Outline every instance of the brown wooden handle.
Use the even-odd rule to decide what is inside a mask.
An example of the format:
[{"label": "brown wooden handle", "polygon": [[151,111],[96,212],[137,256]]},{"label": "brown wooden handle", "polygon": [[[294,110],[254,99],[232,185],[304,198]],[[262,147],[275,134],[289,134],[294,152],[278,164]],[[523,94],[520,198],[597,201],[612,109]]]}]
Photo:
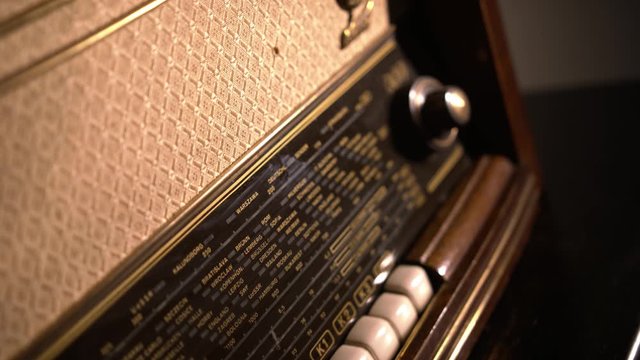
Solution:
[{"label": "brown wooden handle", "polygon": [[460,187],[439,213],[434,221],[412,249],[406,260],[419,263],[438,273],[445,281],[450,279],[463,262],[464,258],[482,231],[484,226],[496,207],[504,193],[514,172],[514,168],[511,162],[505,158],[497,156],[486,156],[480,159],[465,184]]},{"label": "brown wooden handle", "polygon": [[539,194],[539,186],[532,172],[518,170],[506,193],[490,216],[478,240],[478,246],[472,255],[470,260],[451,281],[445,281],[434,296],[395,359],[466,359],[484,324],[499,298],[527,240],[536,214]]}]

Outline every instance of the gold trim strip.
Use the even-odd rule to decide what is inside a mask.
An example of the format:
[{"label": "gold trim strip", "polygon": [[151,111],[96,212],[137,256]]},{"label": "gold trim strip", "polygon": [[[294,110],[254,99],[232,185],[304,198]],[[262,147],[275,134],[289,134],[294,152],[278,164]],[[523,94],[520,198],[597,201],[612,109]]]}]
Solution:
[{"label": "gold trim strip", "polygon": [[[13,88],[23,84],[81,52],[147,13],[168,0],[150,0],[123,16],[93,33],[49,55],[44,57],[32,64],[0,79],[0,96],[3,95]],[[64,2],[70,0],[60,0]]]},{"label": "gold trim strip", "polygon": [[73,2],[75,0],[43,0],[7,18],[0,20],[0,38],[21,27],[39,18],[44,16],[66,4]]},{"label": "gold trim strip", "polygon": [[463,156],[463,151],[461,145],[456,145],[455,147],[444,163],[437,170],[433,177],[429,181],[427,185],[427,190],[430,194],[434,192]]},{"label": "gold trim strip", "polygon": [[[151,256],[125,280],[121,283],[108,295],[86,314],[36,359],[50,359],[55,357],[78,336],[85,330],[136,282],[153,266],[157,263],[172,249],[194,228],[201,222],[225,200],[239,188],[295,136],[303,130],[314,120],[348,90],[395,48],[394,40],[388,40],[354,72],[289,132],[272,147],[230,186],[227,188],[175,235]],[[213,184],[203,196],[219,187],[222,182],[245,162],[252,158],[264,145],[299,115],[301,109],[293,114],[268,136],[262,140],[259,144],[245,155],[242,160],[230,167],[220,179]],[[160,0],[156,6],[166,0]],[[168,229],[173,224],[168,224]]]}]

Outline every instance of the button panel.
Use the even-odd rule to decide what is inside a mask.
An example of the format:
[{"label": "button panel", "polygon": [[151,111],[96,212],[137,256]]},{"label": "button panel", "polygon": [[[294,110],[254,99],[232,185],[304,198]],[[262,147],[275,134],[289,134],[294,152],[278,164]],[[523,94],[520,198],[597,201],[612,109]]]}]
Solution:
[{"label": "button panel", "polygon": [[383,318],[391,324],[400,340],[405,340],[417,320],[417,311],[410,299],[403,295],[386,292],[380,295],[372,307],[369,313],[372,316]]},{"label": "button panel", "polygon": [[331,360],[375,360],[368,351],[362,347],[349,345],[341,345],[331,358]]},{"label": "button panel", "polygon": [[356,322],[346,339],[347,344],[358,345],[365,347],[374,355],[377,360],[388,360],[392,359],[398,349],[400,344],[395,332],[389,322],[381,318],[365,315]]},{"label": "button panel", "polygon": [[433,290],[430,282],[424,269],[418,266],[412,265],[400,265],[390,275],[385,285],[385,290],[405,295],[412,301],[418,312],[422,312],[433,294]]},{"label": "button panel", "polygon": [[368,313],[357,320],[347,336],[345,345],[340,346],[332,359],[361,359],[369,355],[378,360],[392,359],[413,328],[418,319],[418,315],[424,310],[433,294],[433,290],[427,274],[423,268],[413,265],[401,265],[392,270],[384,286],[385,291],[376,298]]}]

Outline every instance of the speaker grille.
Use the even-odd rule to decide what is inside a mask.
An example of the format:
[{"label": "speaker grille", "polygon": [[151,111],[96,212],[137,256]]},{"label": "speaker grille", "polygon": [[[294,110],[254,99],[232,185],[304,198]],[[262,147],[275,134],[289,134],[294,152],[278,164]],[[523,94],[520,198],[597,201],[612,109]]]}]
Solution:
[{"label": "speaker grille", "polygon": [[[339,35],[348,18],[334,1],[169,1],[65,62],[0,96],[0,267],[0,359],[14,354],[60,315],[183,206],[357,54],[388,28],[385,3],[377,3],[370,28],[345,50],[340,50]],[[44,40],[31,43],[29,35],[17,40],[0,39],[0,52],[16,54],[15,61],[2,62],[0,77],[86,32],[91,26],[65,33],[64,26],[48,18],[59,16],[56,11],[15,31],[15,35],[37,31]],[[81,0],[82,5],[104,10],[115,4],[116,9],[134,5],[132,1]],[[103,22],[113,18],[113,13],[105,10],[93,15]],[[54,25],[47,31],[47,21]]]}]

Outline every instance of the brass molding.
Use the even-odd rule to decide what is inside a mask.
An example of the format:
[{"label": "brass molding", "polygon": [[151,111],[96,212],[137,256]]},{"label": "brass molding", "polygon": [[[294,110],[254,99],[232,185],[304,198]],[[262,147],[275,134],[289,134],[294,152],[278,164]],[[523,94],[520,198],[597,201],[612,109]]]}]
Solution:
[{"label": "brass molding", "polygon": [[7,18],[0,20],[0,38],[25,25],[37,19],[42,17],[59,8],[74,1],[75,0],[43,0]]},{"label": "brass molding", "polygon": [[433,177],[429,181],[426,188],[429,194],[433,193],[439,186],[440,184],[447,176],[463,156],[464,152],[461,145],[455,145],[455,146],[443,165],[439,168],[437,170]]},{"label": "brass molding", "polygon": [[[109,24],[101,28],[95,32],[52,53],[31,64],[8,75],[0,80],[0,97],[14,88],[21,85],[83,51],[130,23],[167,1],[168,0],[150,0]],[[63,3],[73,0],[47,0],[47,3]]]},{"label": "brass molding", "polygon": [[[172,249],[185,238],[187,234],[200,223],[225,200],[237,190],[295,136],[302,131],[354,85],[396,47],[396,43],[388,38],[354,71],[349,73],[348,70],[352,69],[353,63],[335,76],[333,80],[349,74],[347,78],[280,139],[277,139],[283,130],[292,124],[300,115],[305,107],[318,100],[320,94],[328,90],[331,81],[323,85],[319,91],[285,119],[273,130],[226,170],[197,197],[188,204],[183,211],[168,222],[147,240],[149,244],[160,240],[184,218],[192,218],[189,222],[160,246],[157,250],[145,259],[143,263],[128,275],[93,307],[88,310],[63,333],[58,336],[37,355],[36,359],[51,359],[57,356],[128,290]],[[230,185],[214,197],[215,192],[220,190],[223,184],[229,181],[230,176],[248,164],[252,164]],[[263,148],[274,139],[278,141],[262,154]],[[196,212],[197,205],[209,201],[206,207]],[[158,0],[153,2],[157,6],[167,0]],[[48,335],[56,334],[52,328]],[[387,32],[382,38],[389,37]]]}]

